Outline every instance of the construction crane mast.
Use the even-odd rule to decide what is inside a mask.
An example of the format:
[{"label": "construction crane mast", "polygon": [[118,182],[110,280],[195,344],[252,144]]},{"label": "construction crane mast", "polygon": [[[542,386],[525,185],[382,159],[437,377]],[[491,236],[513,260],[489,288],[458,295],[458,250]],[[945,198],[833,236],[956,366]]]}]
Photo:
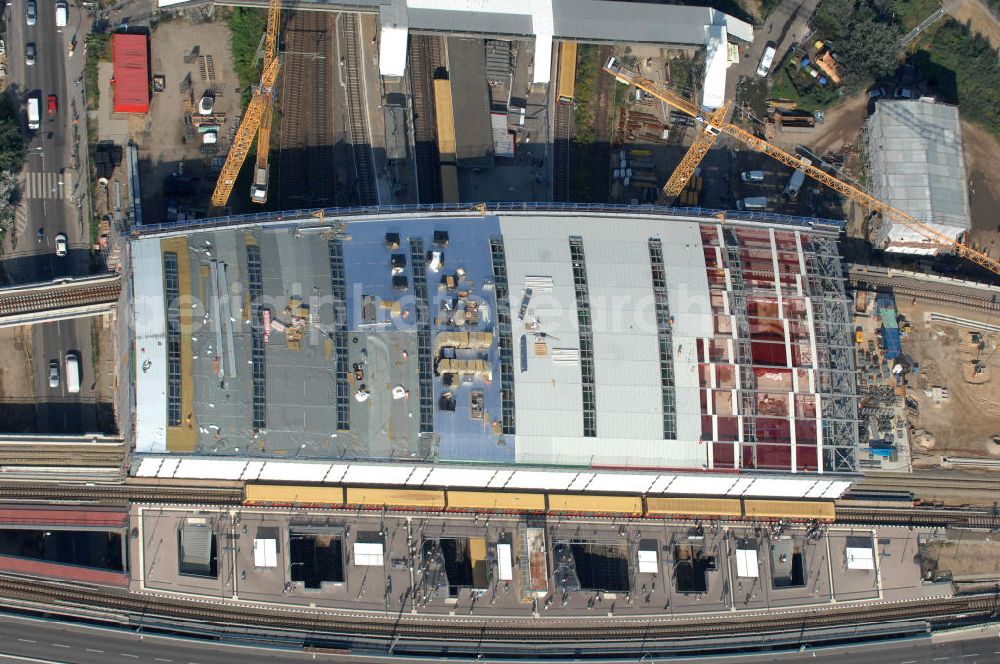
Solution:
[{"label": "construction crane mast", "polygon": [[[788,166],[801,171],[860,205],[880,214],[886,219],[898,222],[944,249],[949,249],[1000,276],[1000,262],[942,233],[905,212],[889,205],[857,187],[841,180],[817,167],[737,126],[718,118],[719,111],[707,119],[703,110],[669,89],[661,83],[642,77],[636,72],[623,68],[617,59],[611,58],[604,66],[605,71],[624,83],[645,91],[676,109],[689,115],[705,125],[705,131],[699,139],[704,139],[713,131],[712,140],[720,133],[725,133],[753,149],[769,156]],[[686,177],[681,173],[677,178],[683,177],[685,183],[695,169],[689,164],[685,165],[689,157],[696,158],[694,144],[682,163],[689,172]],[[698,148],[702,156],[707,149]],[[676,179],[672,176],[667,186]]]},{"label": "construction crane mast", "polygon": [[212,195],[211,202],[213,207],[223,207],[227,203],[236,180],[256,137],[257,141],[257,154],[251,191],[251,201],[262,204],[266,202],[269,169],[268,164],[271,125],[273,109],[274,87],[280,67],[280,62],[277,56],[277,39],[280,22],[280,10],[281,0],[270,0],[264,39],[264,53],[261,79],[252,96],[233,141]]}]

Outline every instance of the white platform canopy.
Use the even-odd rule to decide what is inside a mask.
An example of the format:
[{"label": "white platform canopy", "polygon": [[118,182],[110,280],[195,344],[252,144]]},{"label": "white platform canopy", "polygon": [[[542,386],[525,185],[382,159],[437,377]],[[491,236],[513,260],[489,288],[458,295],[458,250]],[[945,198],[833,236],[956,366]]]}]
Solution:
[{"label": "white platform canopy", "polygon": [[759,578],[759,569],[757,552],[755,549],[737,548],[736,552],[737,576],[743,578]]},{"label": "white platform canopy", "polygon": [[361,566],[383,566],[384,546],[380,543],[368,543],[354,542],[354,564]]}]

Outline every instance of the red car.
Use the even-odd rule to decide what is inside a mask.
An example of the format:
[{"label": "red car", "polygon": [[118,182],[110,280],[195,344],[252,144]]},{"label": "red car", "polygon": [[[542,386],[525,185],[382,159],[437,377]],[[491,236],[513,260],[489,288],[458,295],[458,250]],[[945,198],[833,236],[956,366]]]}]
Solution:
[{"label": "red car", "polygon": [[52,116],[56,115],[57,111],[57,96],[53,94],[49,94],[47,98],[48,115]]}]

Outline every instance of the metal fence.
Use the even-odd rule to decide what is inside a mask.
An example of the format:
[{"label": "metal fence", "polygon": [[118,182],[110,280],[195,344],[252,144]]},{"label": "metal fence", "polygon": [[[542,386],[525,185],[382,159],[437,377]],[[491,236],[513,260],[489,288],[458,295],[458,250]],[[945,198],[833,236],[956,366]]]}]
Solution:
[{"label": "metal fence", "polygon": [[477,214],[530,212],[539,213],[618,214],[656,216],[677,216],[737,222],[754,222],[803,227],[824,227],[843,231],[846,221],[811,217],[799,217],[766,212],[732,211],[717,209],[672,207],[649,205],[631,205],[537,202],[498,202],[481,204],[417,204],[340,208],[313,208],[276,212],[266,212],[189,220],[136,227],[132,231],[132,237],[165,233],[254,225],[282,226],[312,221],[318,224],[329,218],[346,220],[419,213],[462,214]]}]

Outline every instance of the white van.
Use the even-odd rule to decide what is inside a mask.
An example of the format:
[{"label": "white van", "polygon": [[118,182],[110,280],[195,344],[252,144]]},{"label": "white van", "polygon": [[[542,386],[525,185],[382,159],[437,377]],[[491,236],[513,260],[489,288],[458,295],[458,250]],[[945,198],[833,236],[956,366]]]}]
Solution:
[{"label": "white van", "polygon": [[68,5],[66,0],[57,0],[55,7],[55,18],[57,27],[65,27],[68,22]]},{"label": "white van", "polygon": [[767,76],[773,62],[776,51],[775,47],[769,46],[765,49],[757,70],[757,74],[759,77],[763,77]]},{"label": "white van", "polygon": [[27,100],[27,124],[29,130],[38,130],[40,127],[40,101],[38,95],[32,95]]},{"label": "white van", "polygon": [[80,369],[79,360],[76,353],[71,351],[66,354],[65,359],[65,374],[67,392],[72,393],[78,393],[80,390]]},{"label": "white van", "polygon": [[767,208],[768,200],[766,197],[747,197],[737,201],[737,208],[740,210],[762,210]]},{"label": "white van", "polygon": [[761,170],[742,171],[741,177],[743,182],[760,182],[764,181],[764,172]]}]

